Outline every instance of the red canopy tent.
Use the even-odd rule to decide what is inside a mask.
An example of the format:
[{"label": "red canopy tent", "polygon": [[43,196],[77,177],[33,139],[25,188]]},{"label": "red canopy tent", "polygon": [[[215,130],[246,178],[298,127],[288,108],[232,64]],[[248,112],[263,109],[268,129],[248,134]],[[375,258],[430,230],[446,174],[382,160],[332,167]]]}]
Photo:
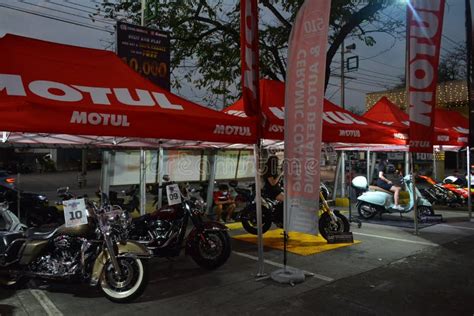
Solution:
[{"label": "red canopy tent", "polygon": [[[232,116],[200,106],[175,95],[156,86],[133,71],[119,58],[113,52],[65,45],[12,35],[7,35],[0,39],[0,50],[2,54],[0,61],[0,130],[12,132],[41,133],[56,134],[56,140],[61,144],[80,142],[84,139],[97,139],[97,137],[71,137],[63,134],[126,137],[138,137],[145,140],[139,144],[150,143],[149,139],[184,140],[250,144],[256,142],[256,123],[254,119],[244,119]],[[26,134],[32,143],[36,143],[35,134]],[[44,134],[38,134],[44,141]]]},{"label": "red canopy tent", "polygon": [[[434,143],[438,145],[444,145],[465,146],[467,141],[466,133],[468,132],[468,121],[462,115],[457,112],[440,109],[435,109],[435,139]],[[366,118],[380,123],[398,128],[406,131],[409,125],[409,115],[402,110],[388,99],[389,98],[382,97],[377,103],[364,114],[364,118]]]},{"label": "red canopy tent", "polygon": [[[339,107],[325,99],[323,118],[323,142],[340,143],[389,144],[400,145],[404,145],[406,136],[396,129],[369,120],[354,114]],[[260,100],[262,110],[267,120],[264,132],[264,138],[276,140],[284,140],[284,98],[285,86],[283,82],[264,79],[260,81]],[[241,117],[245,117],[242,101],[241,99],[234,104],[224,110],[226,113]]]}]

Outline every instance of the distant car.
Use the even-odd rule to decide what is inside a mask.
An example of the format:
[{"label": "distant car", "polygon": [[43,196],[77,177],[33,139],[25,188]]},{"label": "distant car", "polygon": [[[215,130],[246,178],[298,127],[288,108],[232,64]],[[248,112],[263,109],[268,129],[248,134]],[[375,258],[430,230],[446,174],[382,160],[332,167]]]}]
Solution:
[{"label": "distant car", "polygon": [[2,184],[11,188],[13,188],[15,185],[16,180],[15,176],[4,170],[0,170],[0,184]]}]

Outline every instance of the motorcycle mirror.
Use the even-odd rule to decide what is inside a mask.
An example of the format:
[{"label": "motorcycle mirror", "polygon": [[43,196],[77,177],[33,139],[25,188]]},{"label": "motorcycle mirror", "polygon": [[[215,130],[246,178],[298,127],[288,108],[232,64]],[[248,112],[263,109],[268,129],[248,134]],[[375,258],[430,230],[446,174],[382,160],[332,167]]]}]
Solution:
[{"label": "motorcycle mirror", "polygon": [[165,182],[169,182],[170,180],[170,176],[168,175],[163,175],[163,178],[162,178]]}]

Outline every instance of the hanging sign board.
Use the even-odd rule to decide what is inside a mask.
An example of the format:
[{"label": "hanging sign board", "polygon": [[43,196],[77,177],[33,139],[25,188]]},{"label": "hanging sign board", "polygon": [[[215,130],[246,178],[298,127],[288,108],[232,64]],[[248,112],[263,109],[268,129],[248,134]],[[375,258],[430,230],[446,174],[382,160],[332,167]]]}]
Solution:
[{"label": "hanging sign board", "polygon": [[170,89],[170,73],[169,69],[170,63],[170,42],[168,33],[161,31],[121,22],[117,22],[117,54],[133,69],[141,75],[152,82],[169,91]]},{"label": "hanging sign board", "polygon": [[70,200],[63,201],[64,210],[65,226],[68,227],[73,227],[82,225],[87,224],[87,211],[84,199],[74,199]]},{"label": "hanging sign board", "polygon": [[180,190],[177,184],[166,185],[166,190],[168,202],[168,205],[174,205],[182,203],[181,199],[181,195]]}]

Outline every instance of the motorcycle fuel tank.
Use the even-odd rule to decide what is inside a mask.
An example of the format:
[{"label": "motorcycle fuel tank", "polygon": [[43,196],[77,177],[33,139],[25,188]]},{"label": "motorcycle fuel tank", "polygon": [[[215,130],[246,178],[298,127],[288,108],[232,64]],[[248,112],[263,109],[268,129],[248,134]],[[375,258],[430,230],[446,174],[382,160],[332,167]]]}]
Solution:
[{"label": "motorcycle fuel tank", "polygon": [[180,203],[177,205],[170,206],[168,205],[163,207],[154,212],[154,217],[157,219],[167,221],[172,221],[180,218],[184,216],[184,211]]}]

